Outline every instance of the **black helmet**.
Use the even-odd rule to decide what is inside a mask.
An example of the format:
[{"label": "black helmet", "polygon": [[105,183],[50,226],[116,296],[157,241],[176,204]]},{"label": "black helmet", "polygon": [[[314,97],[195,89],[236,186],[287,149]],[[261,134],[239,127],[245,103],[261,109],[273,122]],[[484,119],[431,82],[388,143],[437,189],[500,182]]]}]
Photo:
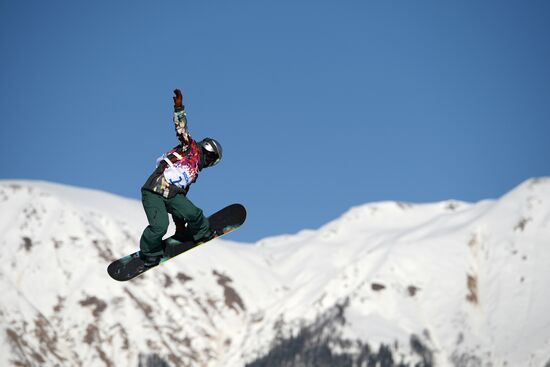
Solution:
[{"label": "black helmet", "polygon": [[205,138],[199,142],[199,146],[200,145],[205,155],[205,166],[210,167],[216,165],[221,160],[222,156],[223,150],[219,142],[214,139],[210,138]]}]

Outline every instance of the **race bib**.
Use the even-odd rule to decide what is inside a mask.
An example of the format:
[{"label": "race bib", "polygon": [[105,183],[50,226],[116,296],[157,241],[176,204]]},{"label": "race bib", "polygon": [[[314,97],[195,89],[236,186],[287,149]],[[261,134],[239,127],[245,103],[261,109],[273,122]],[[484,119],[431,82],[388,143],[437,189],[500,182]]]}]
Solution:
[{"label": "race bib", "polygon": [[171,184],[184,189],[188,187],[192,183],[193,179],[192,174],[187,166],[178,167],[174,165],[166,168],[164,172],[164,178]]}]

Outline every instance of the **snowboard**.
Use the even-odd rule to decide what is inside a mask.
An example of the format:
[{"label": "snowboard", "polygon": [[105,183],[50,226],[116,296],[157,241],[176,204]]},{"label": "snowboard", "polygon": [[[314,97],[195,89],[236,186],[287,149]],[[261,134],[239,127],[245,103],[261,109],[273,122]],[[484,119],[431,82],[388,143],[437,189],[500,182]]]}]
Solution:
[{"label": "snowboard", "polygon": [[[163,240],[164,254],[159,265],[174,257],[190,250],[196,247],[233,231],[240,227],[244,222],[246,218],[246,209],[240,204],[232,204],[220,210],[208,217],[211,228],[217,235],[208,241],[204,242],[195,242],[189,234],[184,231],[176,231],[175,235],[167,239]],[[107,268],[108,274],[114,279],[118,281],[126,281],[134,278],[155,267],[146,268],[139,256],[139,251],[113,261]]]}]

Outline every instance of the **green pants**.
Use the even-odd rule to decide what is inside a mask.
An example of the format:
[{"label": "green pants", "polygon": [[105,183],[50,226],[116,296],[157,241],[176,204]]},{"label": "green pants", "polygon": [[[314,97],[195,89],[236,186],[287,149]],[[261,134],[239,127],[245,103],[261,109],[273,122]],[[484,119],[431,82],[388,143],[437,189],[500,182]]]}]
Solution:
[{"label": "green pants", "polygon": [[140,242],[140,249],[143,254],[153,256],[162,255],[163,251],[162,240],[167,231],[169,223],[168,213],[172,214],[174,220],[187,222],[187,229],[195,240],[199,239],[205,236],[210,230],[208,219],[204,215],[201,209],[197,207],[183,194],[178,194],[173,197],[168,199],[156,193],[142,189],[142,202],[149,224],[143,232]]}]

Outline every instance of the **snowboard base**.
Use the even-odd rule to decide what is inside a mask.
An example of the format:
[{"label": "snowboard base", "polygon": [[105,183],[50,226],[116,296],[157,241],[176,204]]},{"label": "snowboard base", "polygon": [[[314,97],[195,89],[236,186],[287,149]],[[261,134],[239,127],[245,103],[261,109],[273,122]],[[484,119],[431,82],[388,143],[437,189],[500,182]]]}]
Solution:
[{"label": "snowboard base", "polygon": [[[246,218],[246,209],[240,204],[232,204],[211,215],[208,219],[212,230],[219,234],[208,241],[197,243],[184,233],[176,233],[175,235],[163,241],[164,251],[164,255],[160,261],[159,265],[179,255],[214,239],[234,231],[242,225]],[[131,254],[114,261],[108,266],[107,271],[112,278],[118,281],[126,281],[134,278],[157,266],[147,268],[139,256],[139,251]]]}]

